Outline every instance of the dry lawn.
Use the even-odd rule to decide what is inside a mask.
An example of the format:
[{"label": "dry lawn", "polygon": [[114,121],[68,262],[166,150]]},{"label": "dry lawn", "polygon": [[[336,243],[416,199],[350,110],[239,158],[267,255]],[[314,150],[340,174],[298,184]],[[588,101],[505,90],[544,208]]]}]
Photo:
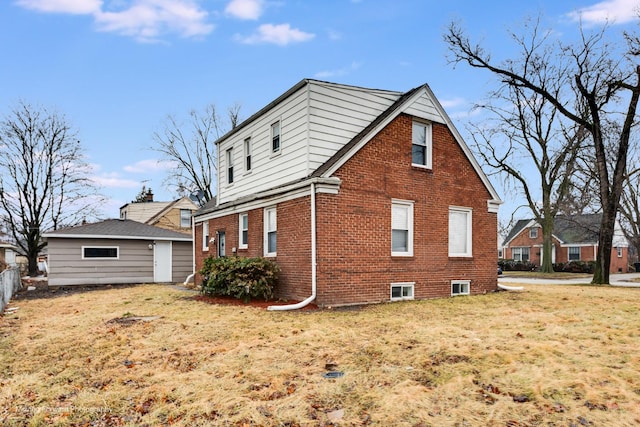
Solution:
[{"label": "dry lawn", "polygon": [[[223,306],[194,301],[187,292],[161,285],[143,285],[133,288],[101,290],[43,299],[19,300],[11,304],[20,310],[0,318],[0,424],[7,426],[75,425],[80,426],[219,426],[522,426],[635,426],[640,424],[640,289],[581,286],[527,286],[524,292],[387,304],[356,309],[274,313],[247,306]],[[322,377],[328,369],[345,372],[342,378],[330,379]]]}]

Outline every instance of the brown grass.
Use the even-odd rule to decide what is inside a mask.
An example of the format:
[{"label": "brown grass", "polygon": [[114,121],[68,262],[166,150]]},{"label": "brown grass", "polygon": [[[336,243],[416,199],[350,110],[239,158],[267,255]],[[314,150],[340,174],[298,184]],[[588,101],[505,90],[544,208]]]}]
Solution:
[{"label": "brown grass", "polygon": [[[0,318],[0,425],[155,426],[325,426],[329,425],[426,426],[634,426],[640,424],[640,362],[639,358],[640,290],[589,286],[527,286],[525,292],[386,304],[357,309],[275,313],[247,306],[221,306],[193,300],[188,292],[160,285],[143,285],[136,287],[85,292],[44,299],[19,300],[11,304],[20,310]],[[327,379],[322,376],[328,369],[345,372],[342,378]]]}]

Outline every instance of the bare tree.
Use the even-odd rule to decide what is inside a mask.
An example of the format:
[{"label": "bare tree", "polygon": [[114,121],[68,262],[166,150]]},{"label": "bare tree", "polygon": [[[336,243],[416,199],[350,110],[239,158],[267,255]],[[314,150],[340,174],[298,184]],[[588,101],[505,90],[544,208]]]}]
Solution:
[{"label": "bare tree", "polygon": [[[571,128],[565,129],[557,117],[557,110],[538,94],[527,94],[520,88],[506,85],[491,93],[490,102],[481,106],[492,113],[492,118],[472,126],[471,133],[478,154],[485,164],[512,180],[516,189],[524,195],[529,209],[541,228],[543,241],[541,272],[553,273],[552,254],[552,244],[554,220],[569,193],[575,161],[584,138],[584,132]],[[545,62],[538,72],[539,80],[548,79]],[[504,144],[496,143],[503,139]],[[499,101],[504,105],[498,106]]]},{"label": "bare tree", "polygon": [[227,110],[229,124],[222,120],[217,113],[215,106],[211,104],[206,107],[204,112],[190,111],[189,116],[190,120],[186,125],[173,116],[169,115],[162,131],[154,133],[155,145],[150,148],[161,154],[164,159],[175,163],[176,167],[166,178],[165,183],[181,192],[198,193],[202,195],[200,203],[204,203],[212,199],[215,193],[215,185],[217,165],[217,148],[215,142],[227,131],[236,126],[239,120],[240,105],[236,104]]},{"label": "bare tree", "polygon": [[[640,91],[640,67],[637,63],[635,54],[638,50],[637,40],[627,35],[628,47],[626,55],[618,55],[616,48],[605,40],[606,27],[595,33],[587,35],[581,27],[579,41],[572,44],[553,43],[548,39],[536,40],[535,35],[525,35],[531,49],[521,57],[498,63],[479,44],[473,44],[459,25],[452,22],[443,36],[450,49],[451,55],[450,59],[454,64],[465,63],[472,67],[487,70],[494,74],[502,84],[540,95],[567,119],[586,132],[591,140],[596,162],[599,195],[602,212],[596,268],[593,278],[593,283],[601,284],[609,282],[610,262],[615,222],[624,180],[630,134],[634,123]],[[558,82],[550,86],[544,81],[537,81],[534,72],[542,57],[552,58],[557,69],[566,71],[557,75]],[[620,131],[615,137],[615,150],[607,151],[605,127],[608,123],[620,123]],[[544,55],[548,48],[552,56]],[[558,92],[549,89],[559,88]]]},{"label": "bare tree", "polygon": [[75,224],[87,218],[95,218],[100,201],[95,184],[87,177],[89,170],[84,158],[80,141],[64,117],[47,109],[20,102],[0,123],[0,148],[2,152],[0,159],[0,217],[20,250],[28,259],[29,275],[37,274],[37,256],[46,243],[41,240],[41,232]]}]

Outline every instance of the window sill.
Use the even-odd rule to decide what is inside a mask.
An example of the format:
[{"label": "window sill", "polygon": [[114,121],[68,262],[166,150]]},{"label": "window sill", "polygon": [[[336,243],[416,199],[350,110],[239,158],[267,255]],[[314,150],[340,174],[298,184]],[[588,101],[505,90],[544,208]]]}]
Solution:
[{"label": "window sill", "polygon": [[421,171],[426,172],[433,172],[432,167],[430,166],[415,164],[411,164],[412,169]]}]

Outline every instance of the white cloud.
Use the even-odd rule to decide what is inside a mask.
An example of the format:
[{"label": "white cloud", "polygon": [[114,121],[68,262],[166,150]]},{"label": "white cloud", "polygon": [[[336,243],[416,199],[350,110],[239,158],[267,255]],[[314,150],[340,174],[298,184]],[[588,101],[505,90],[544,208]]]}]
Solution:
[{"label": "white cloud", "polygon": [[40,12],[53,13],[82,14],[92,14],[100,11],[102,4],[102,0],[17,0],[17,5],[22,7]]},{"label": "white cloud", "polygon": [[95,15],[97,26],[102,31],[113,32],[134,37],[143,42],[157,41],[162,34],[169,33],[176,33],[183,37],[203,36],[213,31],[214,26],[205,22],[209,14],[200,8],[196,1],[190,0],[136,0],[132,6],[121,11],[113,12],[100,12]]},{"label": "white cloud", "polygon": [[250,20],[256,20],[262,15],[263,9],[263,0],[232,0],[225,9],[225,13],[239,19]]},{"label": "white cloud", "polygon": [[354,71],[360,68],[362,64],[360,62],[354,61],[349,66],[334,70],[327,70],[316,73],[314,77],[317,78],[324,79],[349,74]]},{"label": "white cloud", "polygon": [[619,24],[626,23],[638,18],[640,11],[640,5],[637,0],[605,0],[590,6],[575,10],[568,14],[569,18],[575,21],[581,20],[587,23],[602,23],[607,22]]},{"label": "white cloud", "polygon": [[460,97],[454,97],[456,98],[446,99],[441,99],[439,100],[441,104],[445,109],[457,107],[466,104],[466,100],[464,98]]},{"label": "white cloud", "polygon": [[246,37],[236,36],[236,39],[243,43],[248,44],[270,43],[283,46],[291,43],[307,41],[315,37],[315,34],[307,33],[295,28],[291,28],[289,24],[282,24],[278,25],[268,24],[259,25],[257,32],[250,36]]},{"label": "white cloud", "polygon": [[139,180],[134,180],[122,178],[119,174],[115,173],[108,173],[106,174],[96,175],[90,178],[94,182],[98,185],[105,188],[138,188],[141,184]]},{"label": "white cloud", "polygon": [[209,13],[200,7],[200,0],[123,0],[111,1],[106,6],[102,0],[18,0],[17,4],[25,8],[42,12],[76,14],[89,14],[93,16],[99,30],[133,37],[140,41],[147,42],[154,42],[159,40],[161,36],[172,33],[185,37],[199,37],[210,33],[214,29],[214,25],[207,22]]},{"label": "white cloud", "polygon": [[171,169],[174,169],[178,166],[176,162],[172,161],[164,161],[153,159],[145,159],[137,162],[131,165],[127,165],[122,168],[127,172],[132,173],[149,173],[164,172]]}]

